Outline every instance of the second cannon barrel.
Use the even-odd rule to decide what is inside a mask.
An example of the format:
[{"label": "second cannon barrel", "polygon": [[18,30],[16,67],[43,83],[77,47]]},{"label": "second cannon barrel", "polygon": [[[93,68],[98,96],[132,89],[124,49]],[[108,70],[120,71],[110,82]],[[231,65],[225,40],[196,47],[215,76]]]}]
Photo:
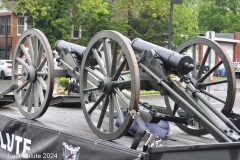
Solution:
[{"label": "second cannon barrel", "polygon": [[140,54],[145,51],[148,50],[155,50],[159,58],[163,61],[164,65],[168,67],[168,68],[176,71],[182,75],[185,75],[192,71],[194,67],[192,58],[189,56],[184,56],[180,54],[179,53],[165,48],[149,42],[141,39],[139,38],[137,38],[132,41],[132,47],[135,53]]}]

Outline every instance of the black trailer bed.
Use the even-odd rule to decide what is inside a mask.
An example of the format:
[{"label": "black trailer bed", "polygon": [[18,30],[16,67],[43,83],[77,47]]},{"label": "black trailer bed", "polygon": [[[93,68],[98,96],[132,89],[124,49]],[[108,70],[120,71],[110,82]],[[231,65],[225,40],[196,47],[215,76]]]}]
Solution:
[{"label": "black trailer bed", "polygon": [[[188,160],[203,159],[225,159],[240,159],[240,155],[238,154],[240,149],[240,143],[223,143],[219,144],[212,136],[208,135],[201,137],[197,137],[188,135],[180,130],[172,123],[170,124],[171,130],[166,140],[162,140],[162,147],[156,148],[151,148],[146,152],[142,152],[142,142],[136,151],[130,149],[133,139],[133,137],[125,136],[119,139],[111,141],[104,141],[100,139],[92,132],[87,123],[82,112],[81,108],[75,107],[57,107],[53,106],[48,108],[47,112],[40,118],[36,120],[30,120],[25,118],[20,112],[17,107],[15,103],[14,103],[5,107],[1,108],[0,117],[5,117],[4,120],[9,119],[17,123],[22,123],[28,126],[33,126],[35,125],[40,128],[40,130],[46,134],[51,131],[64,135],[66,134],[70,141],[73,137],[75,142],[81,142],[81,145],[90,145],[88,149],[81,152],[81,154],[90,156],[87,159],[98,159],[103,156],[107,159],[110,157],[112,157],[111,159],[120,159],[119,154],[118,157],[113,158],[113,155],[116,151],[122,154],[121,160],[127,157],[130,155],[138,159],[169,160],[180,159]],[[100,143],[102,148],[98,148],[99,150],[98,154],[102,155],[98,158],[90,153],[91,151],[96,144]],[[36,132],[40,134],[35,135],[36,137],[41,136],[40,132]],[[15,133],[14,128],[9,129]],[[37,140],[41,142],[41,138]],[[113,148],[114,152],[110,152]]]}]

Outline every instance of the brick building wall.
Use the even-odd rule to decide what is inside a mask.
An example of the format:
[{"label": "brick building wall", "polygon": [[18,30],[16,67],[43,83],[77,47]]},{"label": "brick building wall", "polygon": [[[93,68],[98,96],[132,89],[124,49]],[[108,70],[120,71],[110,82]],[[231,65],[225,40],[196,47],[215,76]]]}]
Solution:
[{"label": "brick building wall", "polygon": [[[240,43],[236,43],[238,44],[235,44],[234,48],[234,52],[233,61],[236,62],[240,62]],[[236,40],[240,40],[240,32],[236,32],[235,34],[235,38]]]},{"label": "brick building wall", "polygon": [[12,36],[12,53],[11,51],[12,56],[13,56],[15,49],[16,44],[19,38],[19,36],[17,36],[17,30],[18,18],[16,14],[12,14],[11,20],[12,19],[11,25],[11,29],[12,33],[11,32]]},{"label": "brick building wall", "polygon": [[[16,44],[19,38],[18,34],[17,36],[17,31],[18,17],[15,13],[7,12],[2,12],[1,11],[0,16],[8,16],[12,17],[10,19],[10,35],[7,36],[10,38],[11,38],[11,43],[12,44],[7,44],[11,46],[10,55],[10,59],[12,59],[14,52]],[[5,46],[5,41],[0,41],[0,46]],[[5,35],[0,35],[1,39],[5,39]],[[9,41],[7,42],[9,43]]]},{"label": "brick building wall", "polygon": [[[18,14],[11,12],[8,11],[4,12],[0,12],[0,16],[11,16],[10,21],[11,21],[10,24],[11,28],[10,26],[10,35],[8,35],[9,39],[11,38],[11,43],[9,40],[8,43],[8,47],[9,45],[11,46],[10,55],[9,54],[10,59],[12,59],[14,54],[15,48],[15,47],[20,36],[18,34],[18,16],[21,15],[22,17],[22,14]],[[5,48],[5,35],[0,35],[0,46],[1,46]],[[77,39],[71,39],[70,42],[73,43],[77,43]]]}]

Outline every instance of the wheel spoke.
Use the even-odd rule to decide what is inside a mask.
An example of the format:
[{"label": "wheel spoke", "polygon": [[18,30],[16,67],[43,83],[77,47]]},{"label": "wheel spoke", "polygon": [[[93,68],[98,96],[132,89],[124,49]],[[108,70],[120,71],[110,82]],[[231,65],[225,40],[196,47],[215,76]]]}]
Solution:
[{"label": "wheel spoke", "polygon": [[44,97],[42,85],[40,81],[38,79],[37,84],[37,88],[39,97],[41,104],[43,103],[44,99]]},{"label": "wheel spoke", "polygon": [[47,90],[47,86],[45,82],[40,75],[39,77],[38,75],[37,79],[40,83],[41,84],[43,89],[46,90]]},{"label": "wheel spoke", "polygon": [[[192,47],[192,57],[194,66],[196,66],[196,44],[193,44]],[[194,67],[193,74],[195,77],[196,73],[196,67]]]},{"label": "wheel spoke", "polygon": [[34,111],[36,111],[39,106],[39,99],[38,90],[37,83],[35,83],[34,86]]},{"label": "wheel spoke", "polygon": [[29,64],[32,65],[32,62],[30,57],[24,45],[25,44],[21,44],[20,46],[22,51],[23,51],[24,54]]},{"label": "wheel spoke", "polygon": [[101,51],[103,47],[103,43],[102,43],[99,45],[97,50],[100,51]]},{"label": "wheel spoke", "polygon": [[197,78],[200,78],[203,72],[204,67],[206,63],[208,57],[211,50],[211,49],[208,45],[208,47],[204,55],[204,57],[201,64],[200,63],[200,67],[198,73]]},{"label": "wheel spoke", "polygon": [[103,77],[99,74],[90,68],[89,67],[85,67],[85,69],[97,78],[101,80],[103,80]]},{"label": "wheel spoke", "polygon": [[127,60],[125,58],[122,63],[117,69],[117,70],[113,76],[112,79],[114,81],[118,79],[126,64],[127,64]]},{"label": "wheel spoke", "polygon": [[93,87],[94,88],[98,87],[91,82],[92,81],[87,80],[87,84]]},{"label": "wheel spoke", "polygon": [[48,75],[48,72],[39,71],[38,73],[37,71],[37,76],[41,76]]},{"label": "wheel spoke", "polygon": [[91,87],[93,88],[84,89],[84,91],[85,93],[91,91],[95,91],[99,89],[98,87]]},{"label": "wheel spoke", "polygon": [[30,95],[29,100],[27,112],[31,113],[34,101],[34,84],[32,84]]},{"label": "wheel spoke", "polygon": [[105,97],[105,94],[102,94],[94,104],[88,111],[88,114],[91,115],[91,114],[96,108]]},{"label": "wheel spoke", "polygon": [[218,97],[217,97],[210,93],[202,89],[200,91],[210,97],[215,99],[216,100],[217,100],[223,103],[224,105],[226,102],[226,101]]},{"label": "wheel spoke", "polygon": [[111,81],[113,82],[113,86],[117,86],[126,84],[130,84],[131,82],[131,80],[127,80],[125,81]]},{"label": "wheel spoke", "polygon": [[23,105],[27,102],[26,101],[30,94],[31,93],[32,83],[30,83],[30,85],[28,87],[27,91],[26,91],[22,100],[21,105]]},{"label": "wheel spoke", "polygon": [[212,74],[222,63],[222,61],[219,62],[211,69],[202,77],[199,79],[199,81],[200,83],[207,79],[208,75],[209,77],[211,73]]},{"label": "wheel spoke", "polygon": [[130,105],[130,103],[129,99],[126,98],[119,89],[120,88],[115,89],[117,88],[114,88],[114,92],[128,105]]},{"label": "wheel spoke", "polygon": [[107,76],[107,73],[103,63],[100,58],[98,54],[98,51],[96,49],[92,49],[92,53],[93,52],[96,59],[101,69],[104,76]]},{"label": "wheel spoke", "polygon": [[28,64],[23,61],[23,60],[18,57],[16,59],[19,63],[25,67],[28,67]]},{"label": "wheel spoke", "polygon": [[114,45],[113,55],[112,60],[111,75],[109,76],[113,76],[116,70],[117,64],[117,58],[118,54],[117,56],[118,52],[118,46],[119,48],[118,43],[115,42]]},{"label": "wheel spoke", "polygon": [[44,60],[43,58],[40,64],[37,68],[37,71],[41,71],[45,65],[47,61],[47,58],[45,56]]},{"label": "wheel spoke", "polygon": [[121,50],[117,59],[117,64],[119,64],[122,60],[124,54],[123,50]]},{"label": "wheel spoke", "polygon": [[14,73],[14,75],[15,77],[20,76],[22,76],[22,73]]},{"label": "wheel spoke", "polygon": [[97,126],[97,128],[100,128],[102,125],[103,120],[108,106],[109,102],[109,97],[107,96],[104,101],[103,104],[103,105],[99,119]]},{"label": "wheel spoke", "polygon": [[34,55],[34,61],[36,65],[38,61],[38,54],[39,56],[38,49],[38,40],[37,36],[34,36],[34,45],[33,49]]},{"label": "wheel spoke", "polygon": [[30,82],[29,81],[25,81],[21,86],[20,85],[16,91],[17,93],[23,89],[25,88],[23,87],[26,87]]},{"label": "wheel spoke", "polygon": [[111,63],[110,64],[111,60],[111,56],[110,58],[111,52],[111,43],[110,43],[108,38],[106,39],[104,39],[103,44],[104,55],[105,59],[106,67],[107,75],[110,75]]},{"label": "wheel spoke", "polygon": [[109,97],[109,107],[108,105],[109,111],[109,132],[113,132],[114,122],[114,105],[113,100],[111,96],[112,95],[107,96]]},{"label": "wheel spoke", "polygon": [[36,66],[39,67],[42,57],[43,49],[43,47],[41,43],[38,51],[38,55],[36,56],[37,58],[36,62]]},{"label": "wheel spoke", "polygon": [[117,99],[116,94],[113,93],[112,95],[115,106],[115,108],[117,111],[120,122],[120,124],[122,124],[124,120],[124,118],[122,112],[121,106],[119,105],[118,98]]},{"label": "wheel spoke", "polygon": [[26,38],[28,45],[29,49],[29,53],[31,60],[31,61],[32,66],[35,62],[34,61],[34,52],[33,47],[30,36],[27,36]]},{"label": "wheel spoke", "polygon": [[229,81],[227,80],[220,80],[222,81],[218,81],[207,83],[200,83],[199,82],[198,87],[201,88],[205,87],[219,84],[226,83]]}]

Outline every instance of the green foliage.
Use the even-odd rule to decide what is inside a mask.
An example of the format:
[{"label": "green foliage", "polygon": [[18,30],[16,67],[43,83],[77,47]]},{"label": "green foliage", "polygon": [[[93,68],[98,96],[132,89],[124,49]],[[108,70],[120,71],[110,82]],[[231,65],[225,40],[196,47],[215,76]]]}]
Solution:
[{"label": "green foliage", "polygon": [[[123,8],[127,9],[128,8],[136,8],[128,12],[128,24],[130,25],[130,29],[127,36],[131,39],[138,37],[159,45],[165,47],[167,46],[168,38],[169,17],[170,9],[170,0],[144,0],[146,1],[137,0],[129,1],[133,3],[127,3],[125,0],[121,0],[117,2],[119,7],[121,1],[126,3],[122,3]],[[188,3],[186,2],[179,5],[174,5],[173,18],[173,32],[172,39],[173,43],[172,49],[176,48],[180,44],[190,38],[198,35],[197,13],[188,7]],[[128,7],[125,5],[128,4]]]},{"label": "green foliage", "polygon": [[[72,21],[70,17],[70,11],[71,5],[73,5],[74,0],[69,1],[55,0],[20,0],[16,1],[12,1],[15,8],[16,8],[16,12],[21,13],[22,13],[26,12],[33,21],[34,23],[34,28],[36,28],[42,31],[46,36],[52,47],[54,47],[56,41],[60,39],[69,40],[71,28]],[[7,2],[7,0],[3,0],[3,2]]]},{"label": "green foliage", "polygon": [[214,31],[218,33],[221,32],[233,32],[240,31],[240,22],[239,18],[240,14],[240,1],[238,0],[220,0],[222,1],[216,0],[202,0],[198,5],[198,12],[199,16],[198,17],[199,27],[202,32],[210,31]]},{"label": "green foliage", "polygon": [[111,4],[107,1],[109,0],[82,0],[79,5],[77,5],[74,9],[74,13],[73,18],[74,16],[74,21],[79,23],[83,28],[83,29],[87,31],[82,35],[83,37],[78,43],[82,44],[81,43],[85,44],[98,32],[104,30],[115,30],[123,33],[127,31],[127,26],[124,21],[120,19],[116,19],[116,15],[115,14],[114,9]]},{"label": "green foliage", "polygon": [[[78,40],[78,44],[86,46],[87,44],[96,33],[102,30],[117,30],[131,39],[138,37],[165,47],[167,43],[169,20],[169,16],[170,0],[121,0],[116,1],[102,0],[71,0],[67,1],[57,0],[20,0],[16,1],[12,0],[15,4],[15,7],[18,13],[27,12],[34,22],[34,27],[42,30],[47,37],[53,48],[56,41],[60,39],[69,40],[71,28],[71,25],[82,26],[83,30],[82,34],[82,38]],[[185,2],[182,4],[174,5],[173,20],[173,48],[192,36],[196,36],[198,32],[198,27],[196,17],[198,16],[193,8],[197,0],[190,0],[191,4]],[[7,2],[7,0],[2,1]]]},{"label": "green foliage", "polygon": [[140,95],[144,95],[155,94],[160,94],[160,92],[155,90],[150,90],[148,91],[144,90],[140,90]]},{"label": "green foliage", "polygon": [[179,45],[190,38],[198,36],[199,30],[198,25],[198,21],[197,16],[199,15],[195,11],[188,7],[188,2],[184,0],[182,5],[174,5],[173,16],[173,33],[172,37],[173,41],[173,45],[172,48],[174,49]]},{"label": "green foliage", "polygon": [[68,85],[69,81],[69,79],[65,77],[61,77],[60,79],[59,77],[59,83],[62,87],[66,87]]},{"label": "green foliage", "polygon": [[78,39],[77,44],[81,45],[82,46],[87,46],[87,45],[89,41],[90,40],[86,37],[82,37]]}]

